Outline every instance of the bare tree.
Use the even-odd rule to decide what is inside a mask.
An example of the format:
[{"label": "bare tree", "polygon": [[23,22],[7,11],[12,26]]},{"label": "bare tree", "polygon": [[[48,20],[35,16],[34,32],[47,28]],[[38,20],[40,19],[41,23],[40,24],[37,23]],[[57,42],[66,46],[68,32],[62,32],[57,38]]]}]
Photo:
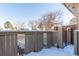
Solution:
[{"label": "bare tree", "polygon": [[[48,13],[41,17],[41,21],[39,25],[39,28],[43,29],[44,28],[46,30],[52,30],[52,27],[56,24],[61,24],[59,22],[55,21],[55,20],[60,18],[62,14],[61,12],[51,12],[49,13]],[[59,19],[58,21],[60,21]]]},{"label": "bare tree", "polygon": [[26,26],[24,21],[16,21],[15,25],[16,29],[23,30],[24,30],[24,29]]},{"label": "bare tree", "polygon": [[39,23],[38,21],[34,20],[33,20],[29,22],[29,26],[33,29],[31,30],[37,30]]},{"label": "bare tree", "polygon": [[[57,12],[50,12],[50,13],[46,13],[46,14],[44,14],[40,19],[37,20],[38,21],[34,20],[29,22],[30,27],[32,28],[32,30],[37,30],[37,28],[41,29],[41,30],[52,30],[53,27],[54,27],[55,24],[59,25],[58,24],[61,24],[62,22],[60,22],[60,20],[58,20],[56,21],[56,19],[58,19],[61,18],[62,13],[60,11],[57,11]],[[58,22],[57,22],[58,21]]]}]

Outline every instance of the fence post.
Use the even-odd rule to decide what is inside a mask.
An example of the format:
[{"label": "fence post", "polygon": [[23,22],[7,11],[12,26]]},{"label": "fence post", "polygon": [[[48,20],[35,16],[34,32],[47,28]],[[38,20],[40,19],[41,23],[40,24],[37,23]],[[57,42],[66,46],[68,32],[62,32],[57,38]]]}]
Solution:
[{"label": "fence post", "polygon": [[64,48],[63,42],[64,44],[63,39],[62,28],[62,26],[61,26],[59,27],[58,28],[58,39],[57,40],[59,48]]},{"label": "fence post", "polygon": [[71,42],[71,29],[68,29],[67,32],[67,43],[70,44]]},{"label": "fence post", "polygon": [[76,31],[74,31],[74,54],[77,55],[79,54],[78,51],[78,32]]}]

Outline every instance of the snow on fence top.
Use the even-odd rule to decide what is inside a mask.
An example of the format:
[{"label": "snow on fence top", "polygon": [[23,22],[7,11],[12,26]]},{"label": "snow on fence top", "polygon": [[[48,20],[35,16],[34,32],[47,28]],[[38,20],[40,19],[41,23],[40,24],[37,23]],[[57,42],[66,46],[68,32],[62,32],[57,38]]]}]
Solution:
[{"label": "snow on fence top", "polygon": [[73,30],[78,32],[79,32],[79,30]]},{"label": "snow on fence top", "polygon": [[0,31],[1,32],[58,32],[56,30],[48,31],[41,31],[33,30],[29,31],[25,30],[17,30],[19,31],[15,30],[2,30],[4,31]]}]

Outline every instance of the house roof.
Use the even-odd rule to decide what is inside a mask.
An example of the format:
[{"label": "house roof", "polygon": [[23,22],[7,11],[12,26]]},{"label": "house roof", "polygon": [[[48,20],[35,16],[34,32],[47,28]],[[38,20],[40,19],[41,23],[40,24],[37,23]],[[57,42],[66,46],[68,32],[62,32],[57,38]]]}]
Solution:
[{"label": "house roof", "polygon": [[75,16],[79,18],[79,3],[64,3],[63,5]]}]

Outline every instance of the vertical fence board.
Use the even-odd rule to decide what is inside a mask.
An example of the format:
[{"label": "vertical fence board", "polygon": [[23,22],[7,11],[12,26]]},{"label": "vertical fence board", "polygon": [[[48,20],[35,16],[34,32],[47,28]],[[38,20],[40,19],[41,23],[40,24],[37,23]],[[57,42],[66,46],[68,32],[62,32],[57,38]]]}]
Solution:
[{"label": "vertical fence board", "polygon": [[77,55],[79,55],[79,31],[77,34],[78,37],[77,38]]},{"label": "vertical fence board", "polygon": [[56,47],[58,47],[54,45],[57,44],[57,40],[59,39],[58,36],[58,30],[57,32],[53,32],[52,35],[52,45]]},{"label": "vertical fence board", "polygon": [[6,49],[5,47],[6,50],[5,52],[7,57],[8,56],[10,55],[10,42],[11,44],[10,39],[10,34],[8,33],[6,33]]},{"label": "vertical fence board", "polygon": [[5,39],[4,35],[0,35],[0,56],[3,56],[4,52],[4,46],[3,48],[4,44],[3,46],[4,41],[4,37]]},{"label": "vertical fence board", "polygon": [[38,39],[37,44],[38,46],[37,47],[39,52],[43,47],[43,33],[42,32],[38,32],[37,35],[37,41]]},{"label": "vertical fence board", "polygon": [[14,33],[14,53],[15,51],[14,55],[17,56],[17,35],[18,34]]},{"label": "vertical fence board", "polygon": [[2,49],[3,51],[2,50],[4,57],[5,55],[5,34],[2,38]]},{"label": "vertical fence board", "polygon": [[37,52],[38,50],[38,41],[37,32],[35,32],[34,35],[34,51]]},{"label": "vertical fence board", "polygon": [[43,33],[43,47],[47,48],[47,33]]},{"label": "vertical fence board", "polygon": [[15,33],[11,33],[11,56],[15,56],[17,53],[16,49],[17,51],[17,47],[15,46],[17,46],[16,41],[17,43],[17,38],[15,36],[17,35]]},{"label": "vertical fence board", "polygon": [[77,45],[78,45],[77,40],[78,39],[77,36],[77,31],[74,31],[74,53],[76,56],[78,51],[77,48],[78,48]]},{"label": "vertical fence board", "polygon": [[48,47],[51,47],[52,45],[52,34],[49,32],[47,32],[47,43]]},{"label": "vertical fence board", "polygon": [[33,33],[28,34],[30,33],[26,33],[25,38],[25,52],[28,53],[33,51],[34,49],[34,38],[33,40],[34,36],[33,38]]},{"label": "vertical fence board", "polygon": [[68,30],[67,33],[67,43],[70,44],[71,42],[71,30]]},{"label": "vertical fence board", "polygon": [[62,27],[59,27],[58,30],[59,34],[58,32],[58,38],[60,38],[56,41],[58,42],[59,48],[64,48],[63,42],[64,44],[63,40],[63,36]]}]

